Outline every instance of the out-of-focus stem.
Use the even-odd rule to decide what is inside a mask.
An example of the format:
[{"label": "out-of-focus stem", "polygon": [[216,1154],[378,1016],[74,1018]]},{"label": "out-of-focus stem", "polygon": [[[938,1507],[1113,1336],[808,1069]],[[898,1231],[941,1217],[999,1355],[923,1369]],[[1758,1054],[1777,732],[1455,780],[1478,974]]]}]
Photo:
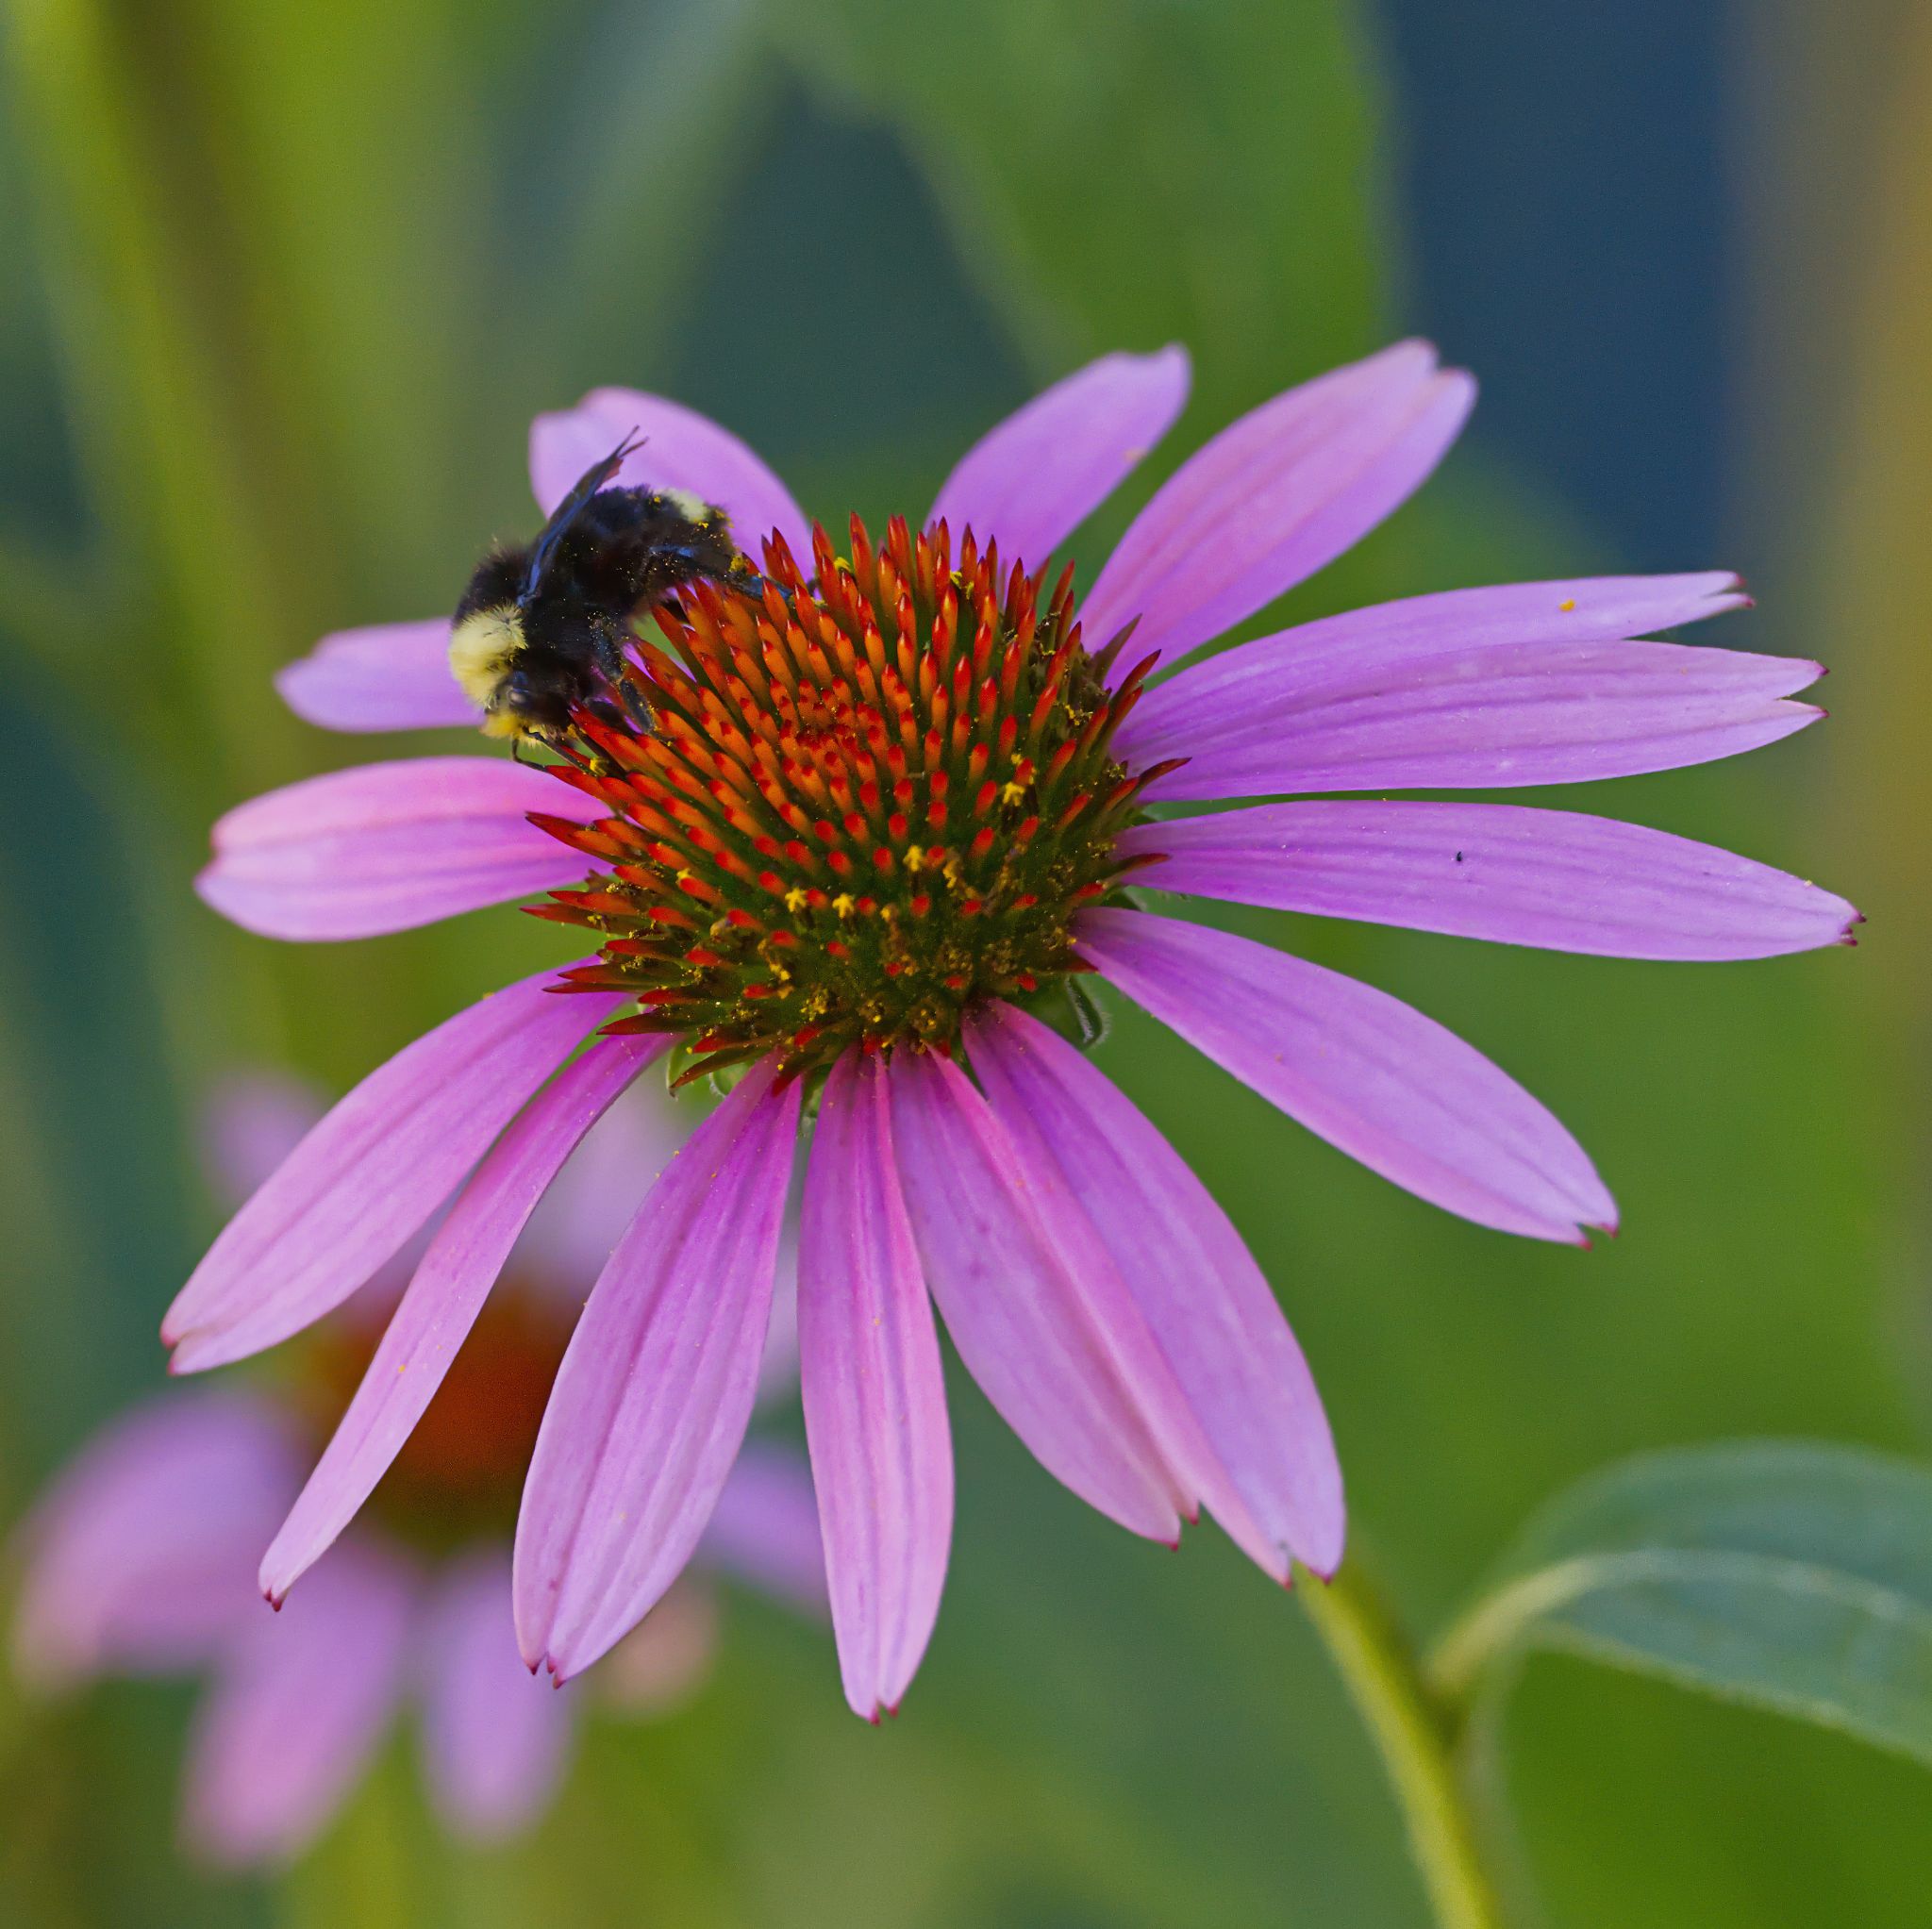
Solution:
[{"label": "out-of-focus stem", "polygon": [[1441,1929],[1503,1929],[1503,1911],[1479,1851],[1476,1828],[1455,1768],[1449,1721],[1424,1680],[1417,1656],[1353,1562],[1328,1583],[1304,1574],[1296,1592],[1378,1748],[1405,1820],[1413,1855]]}]

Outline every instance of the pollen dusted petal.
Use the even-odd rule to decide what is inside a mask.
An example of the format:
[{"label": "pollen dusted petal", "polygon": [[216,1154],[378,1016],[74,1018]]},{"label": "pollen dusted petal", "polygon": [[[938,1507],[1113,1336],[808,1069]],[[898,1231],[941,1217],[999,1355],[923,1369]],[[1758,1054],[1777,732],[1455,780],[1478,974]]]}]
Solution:
[{"label": "pollen dusted petal", "polygon": [[322,728],[352,733],[465,726],[476,727],[482,715],[458,686],[449,670],[450,618],[443,616],[418,622],[383,624],[333,633],[322,639],[308,655],[284,667],[275,677],[276,689],[294,714]]},{"label": "pollen dusted petal", "polygon": [[994,1112],[1016,1140],[1056,1166],[1110,1253],[1259,1534],[1241,1521],[1223,1522],[1266,1571],[1286,1582],[1291,1556],[1323,1575],[1341,1564],[1344,1518],[1341,1472],[1327,1422],[1311,1375],[1273,1292],[1225,1213],[1157,1130],[1079,1051],[1046,1026],[1009,1006],[993,1006],[968,1023],[971,1058]]},{"label": "pollen dusted petal", "polygon": [[395,932],[582,880],[586,862],[527,819],[536,810],[592,823],[606,810],[593,797],[561,790],[541,771],[493,757],[443,757],[366,765],[318,776],[251,800],[225,814],[213,827],[214,860],[195,881],[203,900],[235,923],[260,935],[292,940],[348,940]]},{"label": "pollen dusted petal", "polygon": [[1164,436],[1187,401],[1191,369],[1185,350],[1172,344],[1149,356],[1117,352],[1099,358],[1056,384],[991,430],[960,459],[940,491],[928,522],[946,521],[957,535],[972,528],[982,544],[996,540],[1003,554],[1038,569]]},{"label": "pollen dusted petal", "polygon": [[961,1358],[993,1405],[1046,1469],[1082,1499],[1133,1532],[1173,1544],[1199,1502],[1205,1445],[1193,1416],[1123,1281],[1060,1186],[1022,1159],[1004,1128],[957,1064],[932,1054],[900,1051],[891,1060],[892,1125],[907,1207],[926,1278]]},{"label": "pollen dusted petal", "polygon": [[1136,617],[1135,650],[1159,650],[1169,663],[1260,608],[1353,545],[1424,482],[1457,436],[1474,400],[1474,382],[1460,371],[1441,371],[1428,343],[1407,341],[1280,394],[1221,432],[1176,472],[1135,520],[1094,584],[1081,613],[1090,635],[1104,639]]},{"label": "pollen dusted petal", "polygon": [[622,1002],[614,995],[555,996],[555,973],[545,971],[492,994],[419,1039],[366,1078],[331,1110],[224,1229],[169,1309],[161,1330],[175,1372],[197,1371],[242,1358],[295,1333],[344,1301],[422,1225],[583,1036]]},{"label": "pollen dusted petal", "polygon": [[243,1626],[198,1713],[189,1750],[184,1825],[191,1848],[210,1862],[229,1868],[286,1862],[322,1830],[371,1759],[404,1691],[418,1604],[413,1578],[385,1547],[359,1544],[343,1547],[281,1616],[258,1607]]},{"label": "pollen dusted petal", "polygon": [[769,1316],[781,1218],[790,1179],[801,1094],[796,1082],[776,1092],[770,1063],[755,1067],[690,1140],[651,1191],[591,1293],[557,1378],[525,1487],[515,1548],[515,1621],[524,1659],[562,1680],[586,1669],[646,1614],[684,1568],[725,1482],[748,1424]]},{"label": "pollen dusted petal", "polygon": [[1760,958],[1843,941],[1859,915],[1847,902],[1801,879],[1720,849],[1644,827],[1580,814],[1508,806],[1321,800],[1261,807],[1135,827],[1120,840],[1124,854],[1163,856],[1139,881],[1161,890],[1517,944],[1614,956],[1690,960]]},{"label": "pollen dusted petal", "polygon": [[[1720,759],[1773,742],[1818,720],[1820,709],[1784,700],[1824,673],[1815,662],[1710,647],[1624,640],[1574,643],[1526,643],[1450,652],[1427,642],[1407,658],[1392,654],[1361,665],[1324,663],[1305,678],[1289,669],[1263,692],[1248,682],[1213,684],[1220,658],[1174,679],[1172,707],[1160,707],[1134,755],[1185,740],[1187,764],[1149,783],[1144,795],[1163,801],[1197,801],[1303,791],[1430,788],[1509,788],[1633,775]],[[1182,688],[1195,674],[1211,679],[1197,690]]]},{"label": "pollen dusted petal", "polygon": [[491,1548],[461,1559],[441,1575],[424,1620],[422,1761],[432,1800],[444,1823],[460,1838],[478,1844],[502,1840],[528,1825],[543,1810],[563,1774],[575,1728],[574,1697],[558,1694],[550,1683],[533,1676],[519,1656],[510,1609],[510,1563],[507,1552]]},{"label": "pollen dusted petal", "polygon": [[1502,645],[1598,643],[1641,639],[1751,606],[1739,577],[1730,572],[1714,571],[1667,575],[1562,579],[1442,591],[1345,611],[1245,642],[1182,670],[1150,690],[1118,740],[1149,761],[1182,753],[1199,729],[1213,729],[1247,706],[1268,703],[1281,690],[1302,690],[1336,673],[1365,679],[1389,668],[1398,673],[1431,654],[1470,652]]},{"label": "pollen dusted petal", "polygon": [[1585,1245],[1581,1226],[1615,1227],[1615,1206],[1582,1149],[1554,1116],[1482,1055],[1433,1021],[1379,989],[1243,938],[1129,909],[1087,913],[1077,929],[1081,948],[1120,989],[1236,1076],[1330,1143],[1417,1195],[1479,1223],[1532,1237]]},{"label": "pollen dusted petal", "polygon": [[953,1464],[940,1350],[918,1254],[901,1194],[887,1073],[878,1056],[850,1050],[834,1064],[823,1093],[808,1171],[801,1228],[798,1314],[804,1412],[824,1534],[825,1563],[844,1692],[855,1712],[871,1721],[898,1705],[923,1656],[940,1606],[953,1522]]},{"label": "pollen dusted petal", "polygon": [[640,445],[626,457],[610,486],[685,491],[724,510],[740,545],[755,557],[764,539],[775,530],[798,556],[809,555],[809,524],[784,484],[741,439],[691,408],[658,396],[618,387],[592,390],[575,408],[538,416],[532,425],[529,453],[532,488],[547,518],[585,471],[635,433]]},{"label": "pollen dusted petal", "polygon": [[628,1038],[599,1042],[561,1072],[509,1125],[472,1175],[434,1236],[324,1455],[260,1564],[259,1586],[277,1602],[348,1524],[394,1459],[435,1396],[537,1202],[584,1133],[669,1041]]}]

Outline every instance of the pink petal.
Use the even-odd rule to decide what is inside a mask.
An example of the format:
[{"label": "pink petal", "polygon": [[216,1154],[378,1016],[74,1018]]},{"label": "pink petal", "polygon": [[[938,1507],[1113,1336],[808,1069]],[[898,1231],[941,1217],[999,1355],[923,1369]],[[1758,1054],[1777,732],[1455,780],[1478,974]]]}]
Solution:
[{"label": "pink petal", "polygon": [[1843,941],[1858,915],[1851,905],[1812,884],[1719,849],[1642,827],[1579,814],[1511,807],[1378,801],[1303,801],[1138,826],[1118,840],[1123,855],[1164,853],[1166,860],[1139,879],[1158,889],[1295,911],[1582,953],[1663,959],[1735,959],[1765,956]]},{"label": "pink petal", "polygon": [[753,1440],[742,1446],[698,1543],[697,1557],[712,1570],[746,1581],[795,1607],[824,1616],[827,1606],[825,1562],[811,1476],[806,1462],[794,1452],[772,1443]]},{"label": "pink petal", "polygon": [[953,1465],[940,1351],[913,1236],[900,1191],[887,1073],[877,1058],[848,1051],[834,1065],[823,1093],[807,1175],[799,1266],[799,1343],[804,1411],[824,1540],[824,1557],[844,1692],[855,1712],[871,1721],[898,1705],[926,1648],[942,1591],[953,1520]]},{"label": "pink petal", "polygon": [[1081,950],[1128,996],[1317,1135],[1407,1189],[1476,1222],[1533,1237],[1581,1244],[1580,1225],[1615,1226],[1615,1206],[1580,1146],[1545,1108],[1480,1054],[1437,1023],[1378,989],[1240,937],[1129,909],[1083,913],[1075,932]]},{"label": "pink petal", "polygon": [[1820,710],[1782,700],[1824,673],[1814,662],[1722,649],[1643,641],[1498,645],[1455,652],[1425,641],[1407,658],[1389,653],[1313,665],[1307,678],[1286,663],[1266,678],[1211,683],[1221,658],[1184,673],[1163,689],[1176,691],[1119,750],[1124,757],[1186,755],[1188,764],[1147,787],[1147,797],[1179,802],[1308,790],[1441,787],[1499,788],[1616,777],[1691,765],[1761,747],[1818,720]]},{"label": "pink petal", "polygon": [[227,1392],[167,1395],[110,1422],[47,1490],[25,1531],[25,1573],[16,1610],[13,1651],[20,1677],[41,1687],[60,1687],[111,1669],[140,1673],[171,1671],[201,1664],[240,1620],[259,1608],[249,1579],[256,1555],[300,1475],[295,1448],[277,1414],[249,1396]]},{"label": "pink petal", "polygon": [[1340,673],[1359,679],[1391,668],[1400,673],[1427,656],[1518,644],[1567,644],[1628,640],[1750,606],[1738,577],[1728,572],[1559,580],[1440,592],[1346,611],[1243,643],[1181,671],[1149,691],[1116,737],[1138,761],[1182,754],[1196,731],[1284,688],[1303,690]]},{"label": "pink petal", "polygon": [[994,539],[1008,562],[1023,560],[1037,573],[1069,534],[1102,503],[1171,427],[1186,401],[1191,374],[1186,351],[1172,345],[1151,355],[1109,354],[1064,378],[991,430],[962,457],[939,491],[929,521],[947,520],[956,540],[971,526],[983,548]]},{"label": "pink petal", "polygon": [[1172,1543],[1206,1491],[1224,1487],[1180,1389],[1112,1262],[1063,1183],[1028,1165],[958,1066],[933,1054],[901,1052],[890,1066],[893,1135],[907,1208],[925,1276],[962,1359],[991,1403],[1049,1472],[1094,1507],[1135,1532]]},{"label": "pink petal", "polygon": [[401,1696],[417,1602],[411,1576],[389,1551],[372,1544],[344,1546],[281,1616],[260,1608],[242,1633],[199,1713],[190,1748],[184,1828],[191,1847],[205,1858],[226,1867],[287,1861],[320,1832],[368,1764]]},{"label": "pink petal", "polygon": [[345,1300],[421,1226],[576,1043],[624,1002],[614,994],[552,995],[557,973],[547,970],[491,995],[410,1044],[366,1078],[334,1107],[224,1229],[171,1306],[161,1327],[175,1372],[198,1371],[247,1356],[300,1330]]},{"label": "pink petal", "polygon": [[808,569],[811,551],[808,523],[782,482],[742,441],[699,413],[664,398],[619,387],[591,391],[575,408],[539,416],[531,425],[530,474],[538,503],[547,517],[584,473],[634,433],[645,439],[619,470],[613,486],[687,490],[726,512],[739,543],[757,558],[764,537],[776,530]]},{"label": "pink petal", "polygon": [[548,1804],[562,1776],[574,1730],[573,1700],[526,1670],[518,1653],[511,1611],[511,1574],[508,1551],[491,1548],[457,1563],[441,1576],[425,1621],[423,1744],[425,1777],[434,1805],[451,1831],[472,1842],[494,1842],[514,1835],[531,1824]]},{"label": "pink petal", "polygon": [[1097,644],[1138,616],[1131,654],[1160,650],[1171,661],[1238,623],[1324,566],[1383,520],[1427,477],[1459,431],[1474,398],[1474,382],[1460,371],[1441,371],[1431,346],[1409,341],[1285,392],[1230,425],[1184,464],[1136,519],[1098,578],[1081,612],[1085,635]]},{"label": "pink petal", "polygon": [[1188,753],[1195,738],[1250,705],[1273,702],[1278,691],[1308,690],[1338,674],[1360,679],[1391,668],[1399,674],[1428,655],[1515,644],[1600,642],[1632,640],[1750,606],[1738,576],[1725,571],[1670,575],[1567,579],[1438,592],[1342,612],[1243,643],[1182,671],[1148,691],[1116,736],[1115,743],[1130,762],[1147,763]]},{"label": "pink petal", "polygon": [[779,1228],[790,1178],[800,1096],[796,1082],[774,1094],[771,1060],[748,1073],[658,1179],[592,1291],[554,1385],[525,1487],[515,1548],[515,1615],[524,1657],[564,1679],[592,1663],[645,1614],[683,1569],[724,1484],[749,1422],[769,1313]]},{"label": "pink petal", "polygon": [[662,1037],[625,1037],[599,1042],[566,1068],[514,1120],[476,1169],[435,1235],[325,1451],[260,1564],[259,1586],[271,1600],[279,1601],[349,1522],[392,1462],[441,1384],[539,1198],[585,1132],[645,1065],[669,1048]]},{"label": "pink petal", "polygon": [[321,1117],[326,1106],[306,1082],[285,1074],[270,1073],[236,1073],[222,1078],[205,1106],[202,1119],[203,1166],[214,1192],[225,1206],[239,1205],[280,1165]]},{"label": "pink petal", "polygon": [[291,709],[309,723],[336,731],[361,732],[479,725],[482,715],[457,686],[447,663],[452,620],[446,615],[424,621],[385,624],[334,633],[324,638],[308,655],[284,667],[275,677],[276,688]]},{"label": "pink petal", "polygon": [[1341,1563],[1344,1523],[1341,1479],[1330,1430],[1310,1373],[1274,1296],[1226,1215],[1157,1130],[1084,1056],[1050,1029],[1008,1005],[994,1005],[968,1023],[973,1063],[993,1111],[1020,1145],[1058,1169],[1104,1240],[1260,1534],[1249,1550],[1267,1571],[1285,1582],[1291,1556],[1326,1575]]},{"label": "pink petal", "polygon": [[605,812],[593,800],[536,769],[494,757],[445,757],[369,765],[318,776],[250,800],[221,818],[213,828],[214,859],[195,885],[205,901],[236,923],[264,936],[298,940],[352,939],[394,932],[578,881],[590,868],[584,857],[526,820],[536,810],[590,823]]}]

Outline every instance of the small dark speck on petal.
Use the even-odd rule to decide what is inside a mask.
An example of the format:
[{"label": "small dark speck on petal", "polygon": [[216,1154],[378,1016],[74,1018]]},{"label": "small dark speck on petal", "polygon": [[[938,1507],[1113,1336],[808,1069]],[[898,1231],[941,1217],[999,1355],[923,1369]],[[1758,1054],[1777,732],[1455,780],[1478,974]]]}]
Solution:
[{"label": "small dark speck on petal", "polygon": [[1464,861],[1464,853],[1460,851],[1455,852],[1455,861],[1459,864]]}]

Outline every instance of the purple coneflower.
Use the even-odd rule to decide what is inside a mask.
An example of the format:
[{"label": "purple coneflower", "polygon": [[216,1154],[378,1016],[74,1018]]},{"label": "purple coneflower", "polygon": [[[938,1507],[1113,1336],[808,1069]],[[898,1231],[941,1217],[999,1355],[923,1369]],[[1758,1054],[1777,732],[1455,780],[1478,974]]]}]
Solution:
[{"label": "purple coneflower", "polygon": [[[479,755],[378,764],[291,786],[225,817],[201,890],[237,923],[285,939],[361,937],[545,890],[539,913],[590,932],[595,956],[500,990],[412,1045],[351,1093],[221,1236],[165,1322],[181,1370],[230,1361],[290,1335],[352,1293],[459,1186],[307,1513],[265,1571],[278,1595],[367,1492],[474,1317],[514,1231],[602,1106],[673,1044],[738,1081],[642,1203],[588,1300],[543,1420],[518,1522],[515,1614],[525,1659],[565,1677],[601,1655],[664,1593],[697,1542],[744,1435],[801,1116],[816,1111],[805,1181],[798,1302],[804,1399],[844,1688],[863,1715],[897,1705],[927,1642],[948,1553],[953,1473],[930,1294],[968,1370],[1047,1470],[1112,1520],[1165,1542],[1204,1505],[1269,1575],[1334,1571],[1342,1544],[1341,1482],[1315,1388],[1278,1306],[1230,1222],[1147,1120],[1040,1015],[1095,972],[1317,1134],[1420,1196],[1491,1227],[1573,1243],[1616,1212],[1587,1156],[1545,1107],[1468,1044],[1386,993],[1265,945],[1141,907],[1127,886],[1585,952],[1658,958],[1745,958],[1841,940],[1856,914],[1830,893],[1725,852],[1592,816],[1444,802],[1307,801],[1156,821],[1148,807],[1312,791],[1538,785],[1686,766],[1770,743],[1820,714],[1787,699],[1821,673],[1815,663],[1635,640],[1744,603],[1728,574],[1562,581],[1436,594],[1299,625],[1146,682],[1274,600],[1381,522],[1430,473],[1464,422],[1474,386],[1408,342],[1275,397],[1194,454],[1142,510],[1084,599],[1047,559],[1174,420],[1189,380],[1182,352],[1108,356],[1048,391],[966,454],[920,532],[852,526],[842,554],[741,441],[661,398],[608,389],[533,427],[532,479],[546,514],[591,462],[641,433],[620,479],[695,491],[764,543],[765,590],[703,586],[634,644],[628,724],[586,710],[550,769]],[[441,619],[330,637],[281,682],[302,715],[351,731],[477,722],[445,668]]]},{"label": "purple coneflower", "polygon": [[[191,1743],[182,1826],[192,1851],[225,1867],[286,1861],[319,1833],[359,1778],[405,1699],[420,1704],[423,1766],[435,1807],[454,1832],[474,1841],[502,1838],[537,1819],[562,1776],[580,1709],[577,1692],[558,1696],[522,1665],[512,1631],[510,1538],[519,1487],[571,1322],[587,1230],[602,1221],[605,1250],[615,1230],[596,1191],[576,1186],[570,1216],[546,1212],[374,1499],[370,1514],[324,1559],[280,1617],[264,1613],[255,1577],[262,1550],[303,1488],[303,1470],[366,1366],[379,1328],[349,1308],[317,1330],[287,1375],[250,1389],[161,1397],[110,1423],[57,1481],[30,1520],[14,1647],[22,1678],[41,1688],[65,1688],[103,1673],[209,1675]],[[802,1462],[761,1443],[740,1457],[698,1556],[808,1611],[824,1612],[824,1576],[809,1482]],[[668,1705],[694,1687],[708,1661],[717,1614],[709,1588],[688,1575],[600,1667],[591,1684],[608,1705],[636,1716]],[[217,1171],[248,1181],[263,1179],[316,1117],[278,1080],[235,1088],[214,1120]],[[628,1106],[612,1113],[589,1150],[593,1173],[650,1166],[669,1143]]]}]

